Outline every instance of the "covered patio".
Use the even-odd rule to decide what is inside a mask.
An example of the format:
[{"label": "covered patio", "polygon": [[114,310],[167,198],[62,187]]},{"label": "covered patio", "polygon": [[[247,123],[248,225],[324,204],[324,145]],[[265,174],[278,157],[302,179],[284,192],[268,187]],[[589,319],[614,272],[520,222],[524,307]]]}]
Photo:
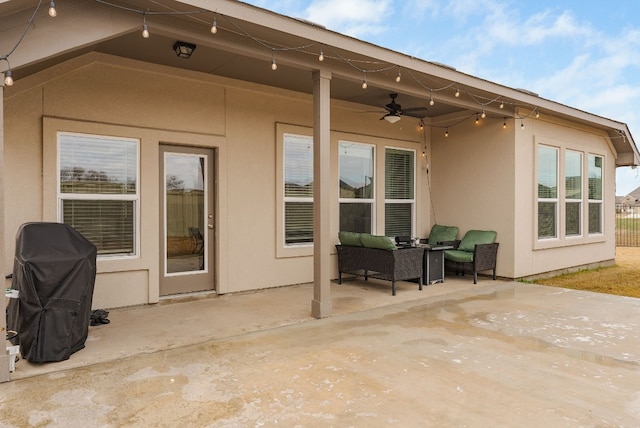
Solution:
[{"label": "covered patio", "polygon": [[398,296],[391,298],[387,283],[357,281],[332,286],[334,317],[315,321],[309,314],[305,297],[310,292],[311,284],[227,296],[195,298],[183,301],[164,301],[159,305],[112,310],[109,324],[91,328],[87,347],[63,362],[37,366],[19,360],[11,383],[4,384],[0,408],[4,424],[16,426],[44,422],[60,426],[140,426],[157,426],[178,423],[194,426],[362,426],[366,425],[411,426],[464,426],[485,427],[508,426],[636,426],[640,421],[639,369],[640,341],[637,319],[640,301],[636,299],[482,278],[475,287],[469,277],[447,279],[446,283],[430,285],[420,293],[413,283],[399,283]]}]

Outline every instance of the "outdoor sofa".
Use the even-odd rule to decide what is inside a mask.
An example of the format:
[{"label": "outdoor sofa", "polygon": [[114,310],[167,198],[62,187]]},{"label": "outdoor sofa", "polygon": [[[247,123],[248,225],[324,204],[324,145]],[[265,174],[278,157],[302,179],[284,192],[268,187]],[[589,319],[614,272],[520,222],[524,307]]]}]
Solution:
[{"label": "outdoor sofa", "polygon": [[390,237],[382,236],[377,236],[366,233],[358,233],[341,231],[339,235],[340,244],[336,246],[338,258],[338,264],[339,284],[342,284],[342,274],[346,273],[358,276],[363,276],[367,281],[369,277],[391,281],[392,287],[392,295],[396,296],[396,281],[418,279],[419,290],[422,290],[423,248],[418,247],[398,248]]},{"label": "outdoor sofa", "polygon": [[477,273],[488,270],[493,270],[493,280],[496,280],[496,268],[497,252],[499,244],[495,242],[497,234],[495,231],[473,230],[469,230],[460,241],[454,241],[454,249],[444,251],[445,262],[445,266],[453,270],[457,274],[464,274],[467,269],[473,272],[474,284],[477,284]]}]

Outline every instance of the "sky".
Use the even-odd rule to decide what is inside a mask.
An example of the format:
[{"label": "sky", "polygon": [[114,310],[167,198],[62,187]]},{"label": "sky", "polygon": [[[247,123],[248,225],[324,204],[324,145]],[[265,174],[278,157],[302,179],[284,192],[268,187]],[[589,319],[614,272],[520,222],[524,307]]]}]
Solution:
[{"label": "sky", "polygon": [[[640,0],[537,0],[531,1],[495,0],[243,0],[248,3],[292,17],[306,19],[338,32],[390,49],[425,60],[438,62],[454,67],[459,71],[513,88],[525,88],[547,99],[627,124],[636,142],[640,144],[640,78]],[[616,169],[616,195],[624,196],[640,186],[640,169],[625,167]]]}]

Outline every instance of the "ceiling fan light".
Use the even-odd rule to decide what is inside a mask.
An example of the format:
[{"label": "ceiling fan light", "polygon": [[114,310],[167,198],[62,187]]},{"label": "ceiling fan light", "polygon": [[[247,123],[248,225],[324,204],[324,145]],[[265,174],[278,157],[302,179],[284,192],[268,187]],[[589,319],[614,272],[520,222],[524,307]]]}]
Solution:
[{"label": "ceiling fan light", "polygon": [[386,115],[385,114],[384,119],[386,121],[393,124],[399,121],[401,118],[399,115],[390,113]]}]

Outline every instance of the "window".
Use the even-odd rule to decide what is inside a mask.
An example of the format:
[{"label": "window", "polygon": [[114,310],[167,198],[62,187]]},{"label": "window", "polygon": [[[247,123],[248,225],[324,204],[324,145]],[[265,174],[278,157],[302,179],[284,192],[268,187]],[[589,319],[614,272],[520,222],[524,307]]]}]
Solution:
[{"label": "window", "polygon": [[[585,238],[603,233],[603,156],[560,147],[553,147],[541,144],[537,148],[537,161],[538,239],[542,241],[554,238],[561,240],[565,239]],[[565,186],[558,186],[560,182],[558,177],[563,177]]]},{"label": "window", "polygon": [[565,232],[566,236],[578,236],[582,234],[581,226],[582,210],[582,188],[583,184],[582,177],[582,153],[574,151],[568,150],[565,153],[565,169],[564,173],[565,179]]},{"label": "window", "polygon": [[374,194],[374,147],[370,145],[343,141],[339,141],[339,193],[340,197],[339,230],[346,231],[371,233],[375,199]]},{"label": "window", "polygon": [[413,223],[415,208],[415,151],[391,148],[386,148],[385,153],[385,236],[413,236]]},{"label": "window", "polygon": [[558,192],[558,149],[552,147],[540,145],[538,148],[538,176],[537,180],[538,192],[538,239],[557,238],[557,214]]},{"label": "window", "polygon": [[306,244],[313,243],[313,141],[311,137],[284,133],[284,232],[285,246]]},{"label": "window", "polygon": [[58,133],[58,204],[59,220],[75,228],[97,247],[99,256],[134,256],[137,252],[137,221],[139,201],[138,170],[138,140],[92,135]]},{"label": "window", "polygon": [[603,195],[602,173],[603,157],[591,154],[588,157],[589,161],[588,168],[588,182],[589,180],[588,191],[589,204],[588,215],[589,228],[588,230],[589,234],[598,234],[602,233],[602,217]]}]

